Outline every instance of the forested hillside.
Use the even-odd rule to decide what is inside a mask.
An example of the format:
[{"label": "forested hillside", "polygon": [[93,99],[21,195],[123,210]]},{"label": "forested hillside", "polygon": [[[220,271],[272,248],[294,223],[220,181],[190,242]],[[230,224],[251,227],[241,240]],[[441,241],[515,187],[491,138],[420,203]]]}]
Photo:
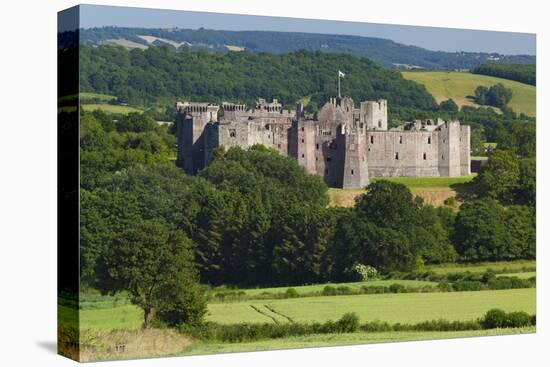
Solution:
[{"label": "forested hillside", "polygon": [[204,29],[180,29],[176,28],[164,29],[138,28],[103,27],[99,28],[82,29],[80,34],[81,44],[94,45],[112,42],[112,40],[122,40],[129,41],[131,47],[147,47],[151,45],[163,45],[173,49],[192,47],[216,51],[222,50],[226,51],[234,47],[254,53],[286,53],[304,49],[309,51],[344,52],[366,57],[388,68],[399,68],[418,67],[434,69],[470,69],[489,60],[496,60],[500,63],[535,64],[535,57],[527,55],[502,55],[494,53],[433,51],[418,47],[401,44],[387,39],[346,35],[337,35],[291,32],[253,31],[235,31]]},{"label": "forested hillside", "polygon": [[163,47],[151,47],[145,50],[135,49],[129,51],[121,47],[106,46],[98,47],[82,46],[80,59],[81,81],[81,92],[94,92],[115,95],[120,101],[136,106],[152,106],[162,101],[171,105],[178,99],[214,102],[239,101],[251,104],[259,97],[270,99],[277,98],[284,104],[293,106],[296,101],[304,97],[311,97],[310,109],[315,110],[337,93],[337,73],[340,69],[347,75],[342,81],[342,93],[353,97],[355,101],[386,98],[391,109],[414,108],[425,110],[437,109],[437,103],[422,85],[403,79],[399,72],[385,69],[368,59],[348,54],[342,54],[301,51],[285,54],[251,53],[243,52],[216,53],[186,49],[181,52],[173,52]]}]

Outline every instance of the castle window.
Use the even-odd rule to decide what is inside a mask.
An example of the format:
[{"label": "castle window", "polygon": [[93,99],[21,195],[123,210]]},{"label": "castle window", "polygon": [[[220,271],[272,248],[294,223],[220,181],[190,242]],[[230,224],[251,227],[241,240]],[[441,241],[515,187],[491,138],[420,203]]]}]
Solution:
[{"label": "castle window", "polygon": [[431,137],[428,137],[427,144],[431,144]]},{"label": "castle window", "polygon": [[444,159],[444,155],[442,155],[441,158]]},{"label": "castle window", "polygon": [[331,160],[331,157],[327,157],[326,160],[327,162],[331,162],[332,158]]},{"label": "castle window", "polygon": [[304,143],[304,139],[301,139],[301,142]]},{"label": "castle window", "polygon": [[266,131],[267,130],[269,130],[269,126],[267,123],[265,126]]},{"label": "castle window", "polygon": [[427,158],[427,157],[426,153],[423,153],[423,160],[426,160]]},{"label": "castle window", "polygon": [[402,144],[403,142],[403,138],[401,135],[399,138],[399,144]]},{"label": "castle window", "polygon": [[303,154],[300,156],[303,158],[306,156]]},{"label": "castle window", "polygon": [[304,127],[303,128],[302,126],[301,131],[304,131]]},{"label": "castle window", "polygon": [[281,144],[279,142],[278,146],[279,150],[281,148]]},{"label": "castle window", "polygon": [[395,159],[398,160],[399,160],[399,154],[397,151],[395,154]]},{"label": "castle window", "polygon": [[378,127],[381,128],[382,126],[382,120],[378,120]]},{"label": "castle window", "polygon": [[372,134],[370,137],[370,143],[373,144],[374,142],[374,137]]},{"label": "castle window", "polygon": [[229,136],[233,138],[236,137],[236,130],[234,129],[230,129],[229,132]]},{"label": "castle window", "polygon": [[443,143],[447,142],[445,141],[447,140],[443,139]]},{"label": "castle window", "polygon": [[316,149],[319,150],[319,144],[317,143],[316,145]]},{"label": "castle window", "polygon": [[352,169],[351,171],[351,175],[354,175],[354,170]]},{"label": "castle window", "polygon": [[359,125],[362,130],[364,128],[364,124],[362,123],[359,124]]}]

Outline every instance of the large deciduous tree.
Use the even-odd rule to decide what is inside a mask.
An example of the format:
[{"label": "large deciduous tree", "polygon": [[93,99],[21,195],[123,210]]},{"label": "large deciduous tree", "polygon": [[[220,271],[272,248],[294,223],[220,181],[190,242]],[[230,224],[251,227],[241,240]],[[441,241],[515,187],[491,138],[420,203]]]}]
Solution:
[{"label": "large deciduous tree", "polygon": [[110,247],[106,251],[100,262],[100,275],[97,285],[101,292],[110,294],[124,290],[128,291],[131,302],[144,310],[143,328],[149,327],[156,311],[160,317],[170,324],[195,323],[200,321],[205,312],[205,303],[199,288],[193,261],[193,250],[190,240],[180,231],[171,229],[160,223],[149,221],[137,223],[114,238]]}]

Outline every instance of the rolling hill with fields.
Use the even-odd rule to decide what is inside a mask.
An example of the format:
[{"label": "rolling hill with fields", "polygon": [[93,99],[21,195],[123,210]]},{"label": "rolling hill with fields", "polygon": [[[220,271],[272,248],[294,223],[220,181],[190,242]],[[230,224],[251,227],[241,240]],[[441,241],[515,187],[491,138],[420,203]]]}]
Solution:
[{"label": "rolling hill with fields", "polygon": [[407,72],[401,72],[404,78],[417,82],[425,86],[429,93],[433,95],[438,102],[451,98],[460,106],[466,105],[471,106],[479,106],[469,97],[474,95],[474,91],[477,86],[484,86],[489,87],[498,83],[502,83],[506,88],[510,88],[513,94],[511,100],[508,105],[517,113],[523,113],[530,116],[536,116],[536,87],[534,86],[510,80],[495,77],[464,72],[432,71],[411,71]]},{"label": "rolling hill with fields", "polygon": [[503,63],[535,64],[535,56],[525,55],[503,55],[495,53],[431,51],[420,47],[401,44],[388,39],[357,36],[291,32],[257,31],[235,31],[204,29],[155,28],[101,27],[80,30],[80,39],[82,44],[97,46],[101,44],[117,44],[129,49],[136,48],[144,49],[152,45],[162,45],[174,50],[185,48],[193,48],[211,51],[245,51],[253,53],[269,52],[278,54],[292,52],[302,49],[310,51],[335,52],[349,53],[368,58],[388,68],[407,69],[413,67],[436,69],[470,69],[488,61]]}]

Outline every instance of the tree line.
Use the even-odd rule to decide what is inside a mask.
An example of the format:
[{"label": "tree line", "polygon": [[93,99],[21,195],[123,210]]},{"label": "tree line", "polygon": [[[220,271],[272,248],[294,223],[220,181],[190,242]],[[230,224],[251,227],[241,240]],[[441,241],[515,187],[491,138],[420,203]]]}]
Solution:
[{"label": "tree line", "polygon": [[536,85],[536,64],[506,64],[488,63],[477,66],[470,71],[475,74],[479,74],[497,77],[516,81],[532,85]]}]

